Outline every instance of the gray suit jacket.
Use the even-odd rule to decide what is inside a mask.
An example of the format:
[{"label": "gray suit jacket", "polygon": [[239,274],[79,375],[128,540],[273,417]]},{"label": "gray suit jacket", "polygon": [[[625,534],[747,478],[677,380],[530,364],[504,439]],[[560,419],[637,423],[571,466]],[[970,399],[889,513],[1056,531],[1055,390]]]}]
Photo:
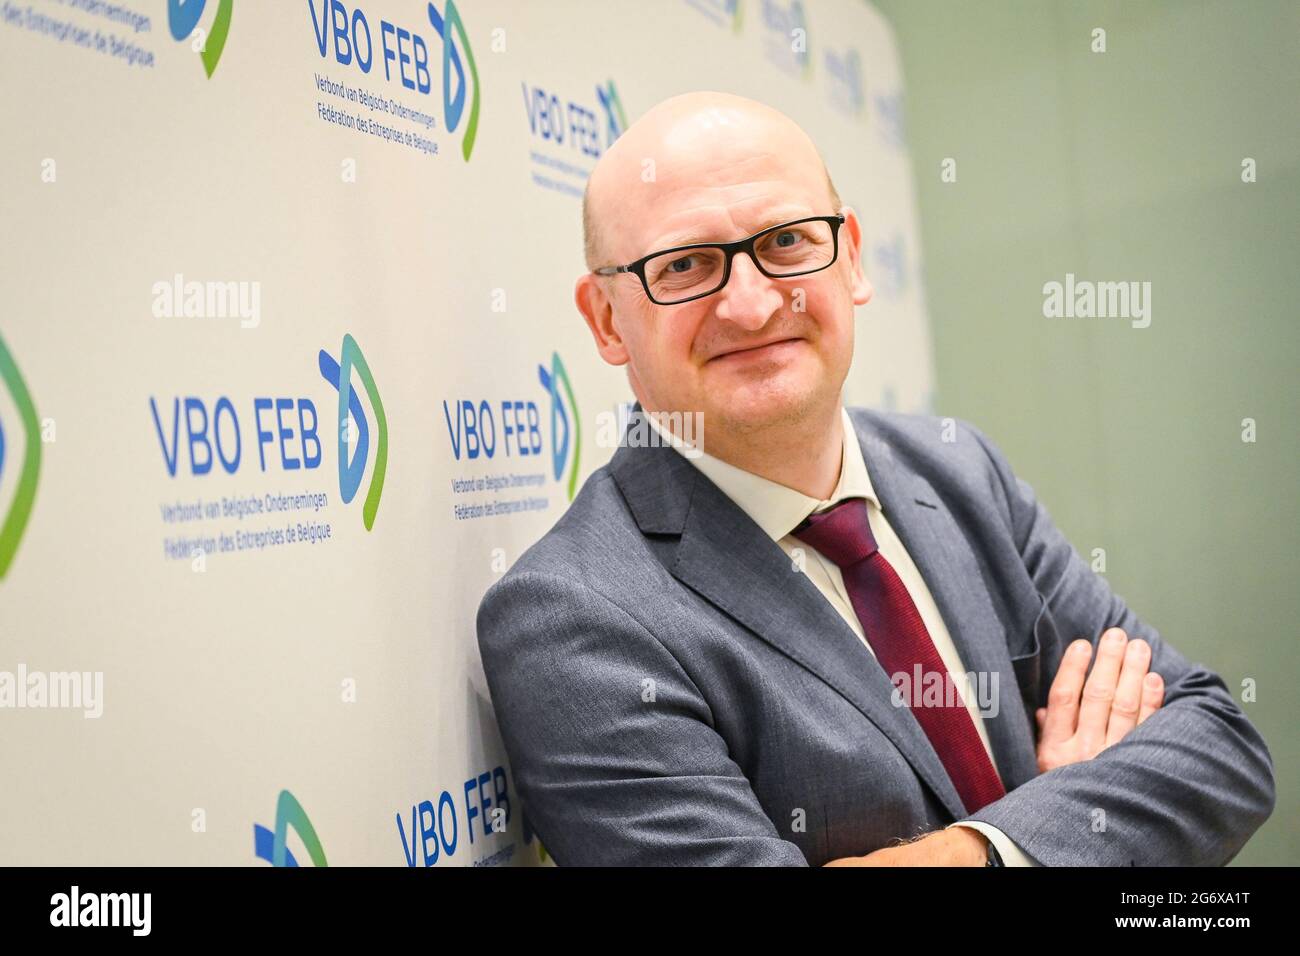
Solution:
[{"label": "gray suit jacket", "polygon": [[[961,419],[955,442],[942,443],[939,417],[855,409],[850,411],[880,504],[929,586],[968,671],[997,673],[1001,708],[985,725],[1008,795],[968,817],[937,755],[910,710],[892,705],[890,679],[848,625],[772,539],[672,447],[623,447],[586,481],[567,512],[484,596],[477,618],[478,640],[488,686],[524,812],[548,851],[560,865],[813,865],[874,850],[964,818],[991,823],[1043,865],[1221,865],[1232,859],[1275,806],[1273,767],[1266,745],[1217,675],[1189,661],[1135,614],[1079,556],[993,443]],[[1110,625],[1149,642],[1167,690],[1163,708],[1096,758],[1040,774],[1036,768],[1036,720],[1067,643],[1081,636],[1094,641]]]}]

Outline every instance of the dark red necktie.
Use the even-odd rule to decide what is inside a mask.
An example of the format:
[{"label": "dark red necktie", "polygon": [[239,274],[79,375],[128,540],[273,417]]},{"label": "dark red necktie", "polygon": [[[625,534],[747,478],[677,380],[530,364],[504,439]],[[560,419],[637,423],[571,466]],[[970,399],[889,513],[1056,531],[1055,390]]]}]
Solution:
[{"label": "dark red necktie", "polygon": [[914,697],[933,682],[946,691],[940,694],[941,704],[921,706],[916,700],[906,701],[943,764],[969,814],[1006,794],[958,689],[954,706],[947,706],[949,674],[903,582],[881,553],[871,530],[865,498],[850,498],[824,511],[812,514],[791,533],[837,565],[866,637],[886,675],[906,674],[913,682],[916,664],[920,664],[923,683],[911,691]]}]

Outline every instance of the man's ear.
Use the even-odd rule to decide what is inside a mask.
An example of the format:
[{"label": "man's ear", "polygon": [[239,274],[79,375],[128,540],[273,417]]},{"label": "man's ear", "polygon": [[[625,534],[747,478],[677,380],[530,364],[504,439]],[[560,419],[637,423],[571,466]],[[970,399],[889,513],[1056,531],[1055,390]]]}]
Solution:
[{"label": "man's ear", "polygon": [[847,218],[841,230],[840,240],[844,247],[841,254],[850,257],[852,272],[852,298],[855,305],[865,305],[872,297],[874,289],[870,281],[865,274],[861,258],[862,236],[861,224],[852,207],[845,205],[840,211]]},{"label": "man's ear", "polygon": [[618,366],[627,364],[629,358],[627,350],[615,323],[612,302],[599,276],[589,272],[579,277],[575,286],[574,299],[592,334],[599,354],[610,365]]}]

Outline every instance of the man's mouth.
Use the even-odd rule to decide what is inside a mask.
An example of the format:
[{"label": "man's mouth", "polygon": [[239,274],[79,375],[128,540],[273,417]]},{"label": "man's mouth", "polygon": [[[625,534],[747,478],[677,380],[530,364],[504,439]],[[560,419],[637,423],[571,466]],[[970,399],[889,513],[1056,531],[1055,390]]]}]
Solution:
[{"label": "man's mouth", "polygon": [[790,337],[740,348],[715,355],[708,361],[743,361],[751,359],[764,358],[788,349],[803,339],[796,337]]}]

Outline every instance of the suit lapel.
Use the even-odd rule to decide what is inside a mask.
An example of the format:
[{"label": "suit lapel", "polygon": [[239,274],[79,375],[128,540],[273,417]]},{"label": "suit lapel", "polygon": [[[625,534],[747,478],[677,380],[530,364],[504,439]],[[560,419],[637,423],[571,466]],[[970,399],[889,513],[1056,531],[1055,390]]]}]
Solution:
[{"label": "suit lapel", "polygon": [[891,705],[893,687],[879,663],[806,575],[794,568],[786,553],[704,475],[699,472],[672,571],[674,576],[790,658],[808,669],[850,702],[887,736],[952,814],[964,813],[959,797],[922,729],[907,709]]},{"label": "suit lapel", "polygon": [[669,570],[675,577],[752,632],[815,675],[841,695],[886,735],[956,820],[966,815],[961,800],[923,730],[908,710],[891,704],[893,686],[873,655],[806,576],[794,568],[786,553],[710,480],[672,448],[660,446],[623,446],[617,451],[609,466],[643,534],[680,536]]}]

